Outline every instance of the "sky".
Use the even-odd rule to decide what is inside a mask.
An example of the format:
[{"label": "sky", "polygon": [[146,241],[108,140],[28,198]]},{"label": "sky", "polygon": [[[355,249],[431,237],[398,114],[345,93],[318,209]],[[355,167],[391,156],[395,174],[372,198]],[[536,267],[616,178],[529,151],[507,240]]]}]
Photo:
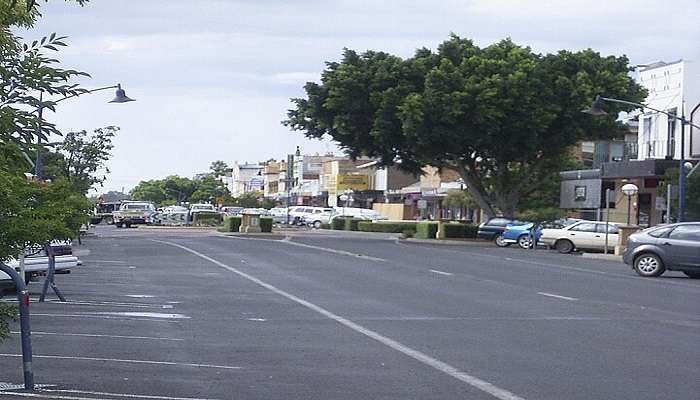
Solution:
[{"label": "sky", "polygon": [[30,30],[19,34],[29,41],[54,32],[67,37],[68,47],[57,53],[63,67],[88,72],[92,78],[78,80],[86,89],[121,83],[128,96],[138,101],[124,104],[107,104],[114,94],[105,90],[61,103],[55,114],[44,115],[64,132],[93,129],[110,125],[120,126],[109,167],[108,180],[100,191],[130,189],[140,181],[174,175],[188,176],[207,171],[212,161],[223,160],[229,164],[283,158],[298,146],[307,154],[339,151],[331,141],[307,140],[301,132],[293,132],[280,124],[291,105],[289,98],[304,97],[303,83],[318,80],[326,62],[339,60],[343,48],[384,51],[403,57],[410,57],[418,47],[435,48],[453,32],[483,47],[507,37],[540,53],[591,48],[605,55],[627,55],[633,64],[643,64],[659,60],[700,60],[700,3],[696,0],[677,0],[666,5],[660,1],[634,0],[597,1],[567,0],[377,0],[93,0],[84,7],[58,0],[52,0],[41,7],[43,18]]}]

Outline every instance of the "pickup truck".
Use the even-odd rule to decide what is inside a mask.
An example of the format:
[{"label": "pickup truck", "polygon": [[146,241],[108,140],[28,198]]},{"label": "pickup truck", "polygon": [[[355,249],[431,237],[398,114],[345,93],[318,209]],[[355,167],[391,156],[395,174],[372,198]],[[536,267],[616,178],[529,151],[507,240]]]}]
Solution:
[{"label": "pickup truck", "polygon": [[[55,241],[51,243],[55,256],[55,268],[57,273],[67,273],[72,269],[82,264],[77,257],[72,254],[72,249],[70,241]],[[25,253],[25,281],[29,282],[32,276],[45,274],[48,270],[48,258],[43,250],[36,250],[28,249]],[[13,286],[13,282],[9,276],[3,272],[0,272],[0,287],[6,287]],[[19,261],[13,258],[4,263],[19,272]]]},{"label": "pickup truck", "polygon": [[129,228],[131,225],[142,224],[150,224],[153,220],[153,216],[157,213],[153,203],[140,201],[129,201],[123,203],[118,210],[112,213],[112,217],[115,225],[119,228],[125,227]]}]

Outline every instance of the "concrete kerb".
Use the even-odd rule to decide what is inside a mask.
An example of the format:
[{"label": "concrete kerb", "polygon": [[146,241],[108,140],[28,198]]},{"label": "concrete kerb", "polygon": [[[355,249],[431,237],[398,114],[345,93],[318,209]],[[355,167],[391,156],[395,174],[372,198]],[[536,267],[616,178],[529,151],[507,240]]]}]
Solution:
[{"label": "concrete kerb", "polygon": [[476,241],[466,240],[449,240],[426,239],[407,238],[405,239],[400,239],[400,243],[427,244],[437,245],[456,246],[461,246],[484,247],[494,247],[492,241],[482,241],[474,240]]},{"label": "concrete kerb", "polygon": [[622,257],[617,255],[612,254],[592,253],[585,253],[585,252],[580,255],[583,258],[602,260],[623,262]]}]

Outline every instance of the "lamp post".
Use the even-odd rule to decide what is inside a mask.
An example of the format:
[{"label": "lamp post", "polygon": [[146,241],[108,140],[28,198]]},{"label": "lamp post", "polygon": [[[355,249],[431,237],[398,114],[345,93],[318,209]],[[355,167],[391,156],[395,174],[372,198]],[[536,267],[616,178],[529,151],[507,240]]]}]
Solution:
[{"label": "lamp post", "polygon": [[348,194],[345,194],[345,193],[341,195],[340,194],[339,198],[343,203],[343,217],[345,214],[345,207],[347,206],[347,202],[349,198]]},{"label": "lamp post", "polygon": [[[123,103],[130,102],[135,100],[128,97],[125,93],[120,84],[88,90],[79,94],[75,94],[53,101],[54,104],[80,95],[81,94],[87,94],[110,89],[117,89],[115,92],[115,97],[108,103]],[[43,171],[42,159],[41,154],[41,149],[37,147],[37,152],[35,166],[35,174],[39,180],[40,178]],[[39,121],[38,130],[37,128],[38,137],[37,144],[41,145],[41,140],[40,136],[41,132],[41,124],[43,120],[43,106],[41,106],[36,110]],[[43,93],[40,97],[40,101],[43,97]]]},{"label": "lamp post", "polygon": [[[631,184],[626,184],[622,186],[622,191],[627,197],[628,204],[627,207],[627,226],[630,226],[631,208],[631,198],[638,193],[638,188],[636,185],[629,183]],[[607,225],[606,228],[607,230]]]},{"label": "lamp post", "polygon": [[[681,142],[679,168],[679,195],[678,218],[678,222],[683,222],[684,217],[685,195],[685,182],[686,178],[685,171],[685,127],[686,125],[700,129],[700,126],[694,124],[693,122],[686,119],[684,109],[682,110],[681,117],[671,113],[653,108],[642,104],[618,99],[604,97],[597,95],[590,107],[581,111],[591,115],[599,116],[608,114],[602,108],[604,102],[611,102],[635,106],[643,109],[647,109],[664,114],[669,117],[681,121]],[[696,111],[697,105],[694,109]]]}]

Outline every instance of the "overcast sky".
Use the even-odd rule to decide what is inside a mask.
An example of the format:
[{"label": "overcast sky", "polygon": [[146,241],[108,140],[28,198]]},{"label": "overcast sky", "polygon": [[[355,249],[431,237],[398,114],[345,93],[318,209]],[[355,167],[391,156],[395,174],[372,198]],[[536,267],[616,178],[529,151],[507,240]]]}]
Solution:
[{"label": "overcast sky", "polygon": [[326,61],[339,59],[343,46],[357,50],[381,50],[409,58],[417,47],[434,48],[452,32],[484,46],[508,37],[541,53],[592,48],[606,55],[627,55],[633,64],[681,59],[700,60],[700,1],[682,0],[667,3],[643,0],[586,1],[580,0],[388,0],[380,1],[352,0],[92,0],[85,8],[55,0],[41,7],[44,17],[32,30],[21,35],[30,40],[52,32],[68,36],[69,47],[58,54],[64,66],[89,72],[93,78],[81,81],[87,89],[121,82],[134,103],[106,104],[114,93],[100,92],[61,103],[57,114],[47,113],[47,118],[57,123],[64,132],[113,125],[121,126],[109,166],[111,173],[103,190],[128,190],[140,181],[175,174],[187,176],[206,171],[212,161],[220,159],[228,163],[281,158],[299,145],[304,153],[337,151],[332,143],[306,140],[301,133],[291,132],[280,124],[290,106],[289,98],[303,96],[303,83],[318,79]]}]

